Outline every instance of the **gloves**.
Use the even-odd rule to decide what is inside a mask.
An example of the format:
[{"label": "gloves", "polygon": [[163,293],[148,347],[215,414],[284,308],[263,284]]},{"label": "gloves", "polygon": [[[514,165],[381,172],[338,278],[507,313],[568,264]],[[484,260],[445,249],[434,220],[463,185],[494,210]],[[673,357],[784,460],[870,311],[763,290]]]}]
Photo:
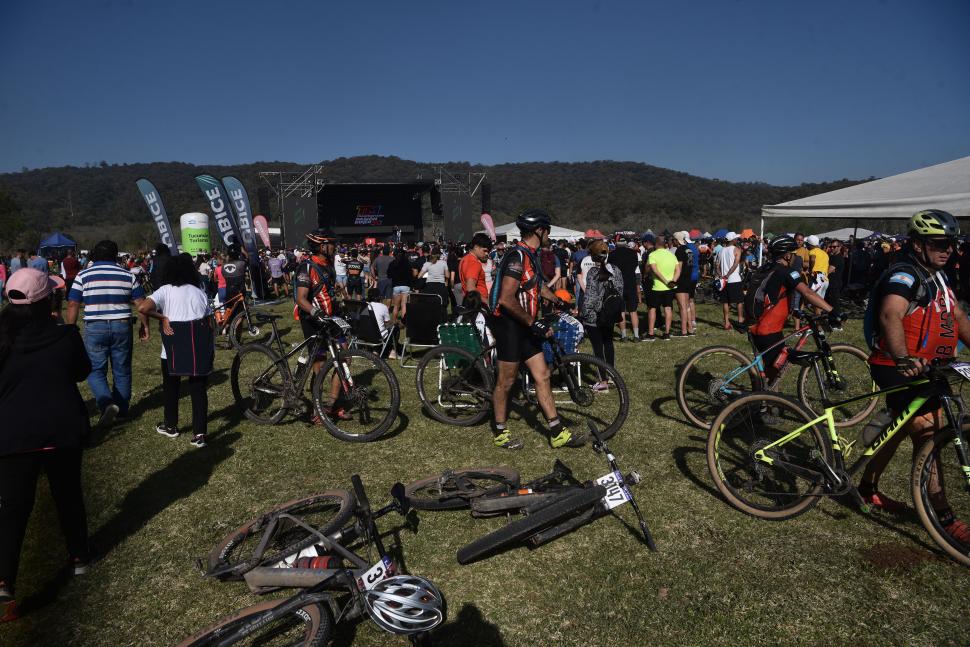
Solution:
[{"label": "gloves", "polygon": [[832,311],[828,313],[828,317],[827,321],[829,326],[835,328],[841,327],[842,323],[846,320],[846,315],[842,313],[836,313]]},{"label": "gloves", "polygon": [[547,337],[551,331],[551,327],[542,321],[540,320],[536,320],[530,325],[530,330],[532,334],[538,337],[543,338]]},{"label": "gloves", "polygon": [[916,358],[909,356],[904,356],[902,357],[895,357],[894,360],[896,369],[899,373],[908,374],[912,376],[918,375],[923,368]]}]

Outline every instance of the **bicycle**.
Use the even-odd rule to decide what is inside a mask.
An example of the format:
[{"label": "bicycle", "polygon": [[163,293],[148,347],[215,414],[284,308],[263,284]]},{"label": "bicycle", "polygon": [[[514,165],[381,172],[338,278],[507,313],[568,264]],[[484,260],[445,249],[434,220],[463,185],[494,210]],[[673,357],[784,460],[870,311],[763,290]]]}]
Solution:
[{"label": "bicycle", "polygon": [[[278,315],[255,315],[256,320],[271,324],[278,351],[264,344],[247,344],[240,349],[233,361],[230,376],[234,396],[247,418],[259,424],[278,424],[291,409],[306,413],[304,394],[309,377],[314,376],[310,385],[312,401],[316,414],[329,433],[340,440],[355,442],[373,441],[386,433],[397,418],[400,402],[400,388],[396,375],[383,359],[368,351],[358,348],[342,348],[340,342],[350,331],[350,325],[340,317],[319,317],[320,331],[286,352],[277,329]],[[319,370],[314,374],[313,364],[320,362]],[[296,358],[296,370],[291,369],[292,358]]]},{"label": "bicycle", "polygon": [[275,328],[268,331],[257,324],[261,321],[254,310],[250,308],[248,301],[243,293],[237,293],[220,305],[216,305],[214,300],[209,301],[215,315],[219,335],[228,335],[230,347],[238,351],[246,344],[253,343],[268,345],[278,336]]},{"label": "bicycle", "polygon": [[[301,587],[302,591],[286,599],[265,601],[238,611],[182,641],[178,647],[229,646],[237,643],[318,646],[325,645],[335,624],[368,616],[388,632],[408,636],[415,645],[427,639],[427,633],[446,620],[444,599],[437,587],[423,578],[395,575],[397,567],[386,550],[376,525],[376,519],[395,511],[405,516],[409,509],[403,486],[398,482],[391,490],[392,502],[373,512],[359,476],[352,475],[355,504],[349,492],[338,490],[329,491],[277,507],[231,533],[209,555],[210,567],[206,575],[224,579],[236,579],[241,574],[254,592],[263,593],[283,587]],[[227,563],[221,558],[213,565],[212,558],[239,537],[240,529],[247,538],[260,537],[252,555],[237,563]],[[307,519],[296,507],[313,508],[322,498],[338,505],[334,515],[321,525]],[[416,590],[421,594],[412,604],[421,610],[400,622],[401,605],[389,609],[384,598],[385,593],[397,600]],[[286,547],[267,555],[267,548],[296,530],[304,537],[298,541],[282,540]],[[377,562],[358,554],[362,547],[377,549]],[[356,518],[353,524],[342,527],[352,514]]]},{"label": "bicycle", "polygon": [[[954,363],[944,367],[932,367],[926,377],[914,382],[850,398],[857,401],[914,388],[916,397],[886,428],[874,429],[849,443],[839,435],[833,412],[841,403],[832,403],[818,416],[794,399],[770,392],[751,393],[730,403],[713,422],[707,442],[708,467],[718,490],[732,506],[752,516],[775,520],[788,519],[812,509],[823,496],[849,495],[864,512],[868,510],[852,479],[920,409],[929,400],[939,396],[948,423],[921,446],[916,455],[911,476],[911,490],[917,514],[933,540],[954,559],[970,567],[970,542],[962,542],[948,533],[931,501],[931,491],[944,491],[957,518],[970,518],[970,463],[961,422],[968,414],[961,397],[953,392],[950,380],[957,376],[970,381],[970,363]],[[846,462],[859,442],[861,446],[859,458],[847,469]],[[962,483],[963,487],[943,489],[946,481]]]},{"label": "bicycle", "polygon": [[[796,389],[798,399],[813,412],[818,413],[831,404],[833,393],[845,398],[837,411],[836,427],[850,427],[867,418],[877,405],[875,399],[860,408],[848,406],[860,399],[849,396],[871,394],[875,389],[868,368],[868,354],[851,344],[829,343],[823,326],[828,315],[813,316],[794,310],[794,315],[806,323],[766,350],[758,352],[749,333],[749,341],[755,354],[753,359],[738,349],[728,346],[713,346],[704,348],[692,354],[678,371],[676,378],[676,398],[679,407],[689,422],[698,427],[707,429],[720,410],[730,402],[745,393],[756,391],[777,392],[789,368],[793,365],[800,366]],[[763,356],[796,337],[794,348],[782,348],[781,366],[777,376],[768,383]],[[803,350],[810,337],[816,342],[817,352]]]},{"label": "bicycle", "polygon": [[[449,425],[460,426],[476,426],[490,415],[497,370],[493,357],[494,344],[489,344],[471,324],[452,326],[454,343],[446,343],[426,352],[418,364],[416,374],[417,391],[422,405],[432,418]],[[557,409],[563,418],[584,418],[602,426],[602,437],[609,439],[619,430],[628,415],[630,403],[626,384],[617,369],[595,356],[583,353],[567,353],[556,336],[549,338],[550,380]],[[537,404],[534,385],[526,367],[519,365],[518,388],[525,398],[510,397],[511,403],[520,406]],[[579,323],[567,315],[553,313],[542,318],[549,325],[559,326],[561,321]],[[441,327],[438,332],[449,331],[449,327]],[[605,389],[596,385],[609,384]]]},{"label": "bicycle", "polygon": [[594,438],[593,450],[604,454],[610,471],[600,478],[583,483],[577,481],[567,466],[557,459],[551,473],[519,486],[519,473],[503,468],[481,468],[465,470],[451,470],[415,481],[405,486],[405,493],[413,507],[421,509],[453,509],[470,508],[473,516],[480,517],[521,512],[523,517],[462,547],[457,554],[458,563],[466,564],[476,561],[514,543],[526,542],[535,548],[611,513],[613,509],[628,502],[632,504],[645,543],[651,551],[657,550],[653,538],[629,487],[642,481],[636,470],[624,476],[606,442],[594,424],[588,421],[589,430]]}]

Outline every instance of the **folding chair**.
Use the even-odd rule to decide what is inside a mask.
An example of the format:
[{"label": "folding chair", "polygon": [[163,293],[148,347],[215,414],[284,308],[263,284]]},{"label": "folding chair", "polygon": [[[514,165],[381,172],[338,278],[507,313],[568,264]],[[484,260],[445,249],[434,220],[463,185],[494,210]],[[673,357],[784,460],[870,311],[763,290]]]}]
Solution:
[{"label": "folding chair", "polygon": [[439,345],[437,329],[444,321],[442,305],[442,301],[439,295],[422,293],[410,293],[408,297],[405,319],[405,338],[400,356],[400,363],[403,368],[416,368],[416,364],[408,365],[406,361],[408,356],[414,357],[409,351],[416,348],[433,348]]},{"label": "folding chair", "polygon": [[372,350],[383,358],[388,346],[392,343],[393,336],[389,330],[386,338],[381,335],[380,328],[374,313],[370,308],[366,308],[355,317],[349,319],[354,337],[353,346]]}]

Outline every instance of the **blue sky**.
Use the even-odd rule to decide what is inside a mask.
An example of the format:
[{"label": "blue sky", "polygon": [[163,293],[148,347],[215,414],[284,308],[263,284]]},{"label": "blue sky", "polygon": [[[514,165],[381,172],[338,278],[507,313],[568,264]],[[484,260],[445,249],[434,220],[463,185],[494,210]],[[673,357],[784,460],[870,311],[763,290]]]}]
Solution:
[{"label": "blue sky", "polygon": [[91,162],[183,161],[203,164],[279,160],[311,162],[359,154],[382,154],[429,162],[461,160],[487,164],[529,161],[634,160],[709,177],[780,184],[888,175],[970,154],[970,2],[872,0],[830,1],[538,2],[155,2],[106,0],[98,3],[11,0],[0,4],[0,171]]}]

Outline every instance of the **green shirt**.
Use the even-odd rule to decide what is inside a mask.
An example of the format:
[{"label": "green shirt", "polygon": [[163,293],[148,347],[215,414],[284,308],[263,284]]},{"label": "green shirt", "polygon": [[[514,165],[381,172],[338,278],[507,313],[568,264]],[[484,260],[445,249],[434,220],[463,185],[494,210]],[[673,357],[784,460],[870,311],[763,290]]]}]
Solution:
[{"label": "green shirt", "polygon": [[[674,275],[678,261],[673,253],[666,249],[661,248],[650,253],[648,257],[648,264],[655,265],[662,278],[668,281],[673,280]],[[655,275],[652,286],[652,291],[668,291],[672,288],[668,287]]]}]

